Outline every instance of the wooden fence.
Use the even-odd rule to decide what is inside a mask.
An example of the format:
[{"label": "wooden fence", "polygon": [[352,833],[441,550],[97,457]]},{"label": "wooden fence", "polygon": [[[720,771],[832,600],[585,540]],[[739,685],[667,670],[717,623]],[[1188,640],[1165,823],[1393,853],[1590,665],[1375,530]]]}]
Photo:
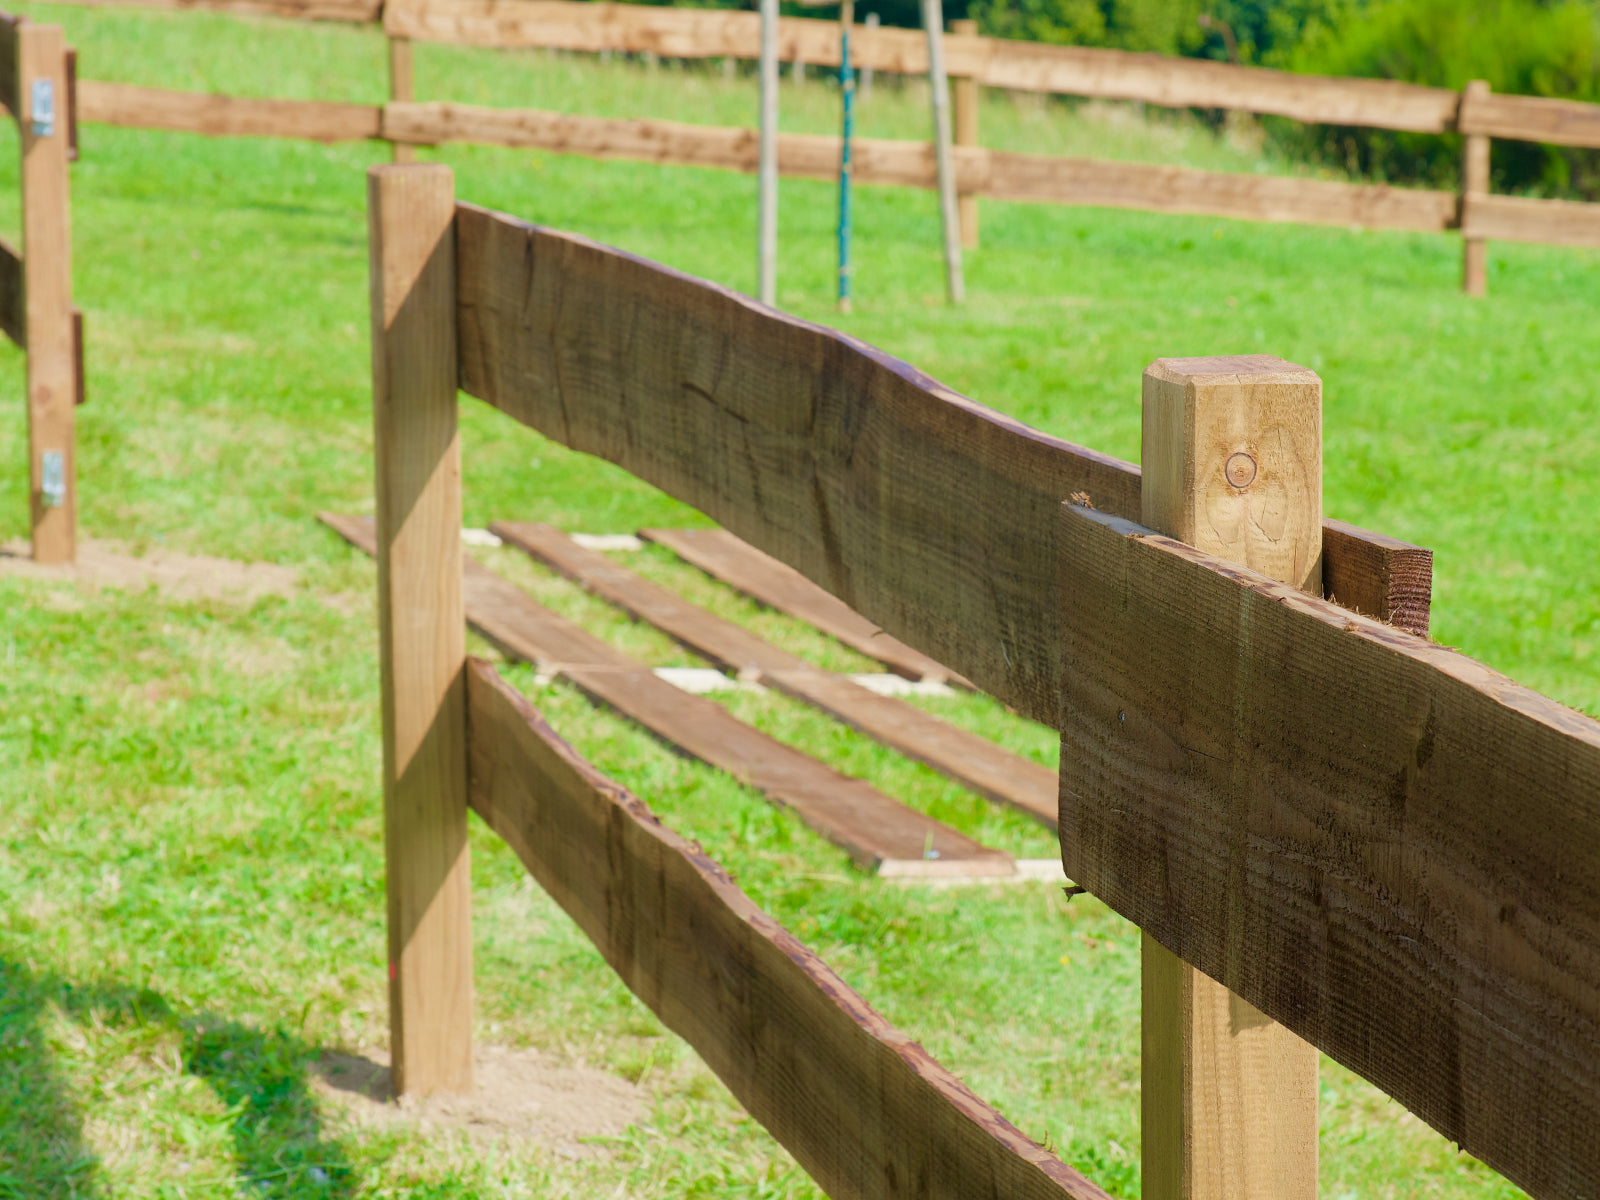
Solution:
[{"label": "wooden fence", "polygon": [[380,166],[369,177],[377,506],[393,1053],[398,1087],[408,1092],[471,1087],[472,984],[466,810],[476,810],[575,918],[633,990],[691,1044],[832,1196],[1103,1196],[1099,1189],[1022,1136],[911,1044],[742,896],[698,849],[662,829],[642,804],[585,766],[489,668],[464,659],[458,388],[564,445],[619,463],[820,584],[884,630],[1061,734],[1060,824],[1066,873],[1145,930],[1145,1195],[1310,1197],[1316,1186],[1316,1047],[1373,1081],[1425,1121],[1539,1197],[1594,1195],[1600,1177],[1600,726],[1439,645],[1323,597],[1387,604],[1422,587],[1415,550],[1321,517],[1321,380],[1268,356],[1157,361],[1144,376],[1144,470],[1031,430],[852,340],[627,254],[458,202],[444,166]]},{"label": "wooden fence", "polygon": [[21,147],[20,180],[24,254],[0,238],[0,329],[27,354],[26,404],[29,440],[31,533],[33,558],[42,563],[72,562],[76,552],[75,406],[83,401],[82,319],[72,303],[68,163],[77,153],[72,57],[59,26],[33,24],[0,12],[0,103],[17,123]]},{"label": "wooden fence", "polygon": [[[976,197],[1429,232],[1460,230],[1465,240],[1463,286],[1476,295],[1485,290],[1484,243],[1488,238],[1600,247],[1600,205],[1490,194],[1488,145],[1493,137],[1600,148],[1600,105],[1535,97],[1493,95],[1482,82],[1457,91],[1381,80],[1308,76],[1207,61],[996,39],[958,32],[944,42],[958,102],[956,164],[969,244],[977,237]],[[757,140],[753,130],[413,101],[410,66],[412,39],[486,46],[634,52],[686,58],[756,58],[760,17],[752,12],[550,0],[177,0],[164,6],[381,24],[391,40],[391,103],[383,106],[205,96],[118,84],[84,83],[85,119],[138,127],[327,140],[386,138],[398,147],[465,141],[667,163],[756,170]],[[1465,135],[1462,188],[1458,193],[995,151],[977,145],[977,90],[979,86],[1135,101],[1166,107],[1222,108],[1321,123]],[[936,185],[933,147],[920,143],[859,139],[854,144],[854,180],[930,188]],[[851,35],[856,67],[918,75],[928,70],[926,40],[916,31],[870,27]],[[781,59],[835,67],[840,59],[836,22],[785,17],[778,36]],[[834,179],[839,171],[839,139],[829,136],[783,135],[778,169],[791,176]]]}]

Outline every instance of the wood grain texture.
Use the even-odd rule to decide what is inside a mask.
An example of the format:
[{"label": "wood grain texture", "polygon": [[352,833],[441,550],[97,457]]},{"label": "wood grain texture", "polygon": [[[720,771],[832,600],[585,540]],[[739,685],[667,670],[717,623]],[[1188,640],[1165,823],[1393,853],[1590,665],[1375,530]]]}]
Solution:
[{"label": "wood grain texture", "polygon": [[1464,200],[1462,231],[1465,237],[1590,247],[1600,246],[1600,204],[1497,195],[1468,195]]},{"label": "wood grain texture", "polygon": [[959,396],[908,366],[842,335],[766,309],[743,296],[586,241],[461,204],[458,208],[463,389],[563,444],[608,459],[707,513],[732,532],[797,569],[883,628],[1025,712],[1047,721],[1054,718],[1055,604],[1051,526],[1059,499],[1080,492],[1123,512],[1137,505],[1137,481],[1124,463],[1049,437]]},{"label": "wood grain texture", "polygon": [[1141,523],[1164,534],[1321,596],[1322,568],[1322,384],[1314,372],[1267,354],[1224,357],[1156,359],[1143,375],[1141,438]]},{"label": "wood grain texture", "polygon": [[931,1200],[1006,1197],[1010,1200],[1107,1200],[1106,1193],[1025,1137],[870,1006],[788,931],[754,905],[697,846],[664,827],[644,803],[597,772],[562,741],[527,703],[484,663],[469,666],[472,806],[594,943],[622,980],[667,1026],[687,1040],[744,1105],[834,1200],[915,1195]]},{"label": "wood grain texture", "polygon": [[1594,1194],[1600,1180],[1600,887],[1600,725],[1460,655],[1215,559],[1118,518],[1068,506],[1061,521],[1063,682],[1062,841],[1066,873],[1189,962],[1383,1089],[1451,1139],[1538,1196]]},{"label": "wood grain texture", "polygon": [[1082,494],[1103,511],[1132,515],[1139,512],[1139,471],[1125,462],[1048,436],[960,396],[915,369],[844,335],[768,310],[735,293],[590,242],[461,204],[458,213],[462,388],[558,442],[611,461],[707,513],[737,536],[787,564],[884,630],[1044,724],[1056,721],[1057,572],[1051,532],[1060,500]]},{"label": "wood grain texture", "polygon": [[[949,75],[970,77],[983,86],[1142,101],[1170,107],[1217,107],[1275,114],[1308,121],[1443,133],[1454,126],[1460,99],[1454,91],[1381,80],[1320,77],[1156,55],[995,39],[955,33],[945,41]],[[614,50],[655,53],[663,57],[758,57],[759,21],[756,13],[543,0],[508,5],[497,0],[392,0],[383,10],[386,30],[418,39],[490,46],[538,46],[586,51]],[[851,39],[856,67],[926,76],[929,67],[925,37],[915,29],[861,28]],[[784,17],[777,33],[780,60],[835,67],[840,63],[837,30],[830,21]]]},{"label": "wood grain texture", "polygon": [[26,311],[24,266],[21,254],[8,242],[0,238],[0,328],[19,348],[26,349]]},{"label": "wood grain texture", "polygon": [[[493,572],[469,559],[464,561],[465,615],[472,627],[506,653],[568,680],[596,700],[632,719],[684,753],[721,770],[795,812],[814,830],[846,851],[860,865],[887,877],[1006,876],[1016,873],[1013,860],[1004,853],[986,848],[947,826],[741,722],[713,701],[687,694],[656,676],[646,667],[543,606]],[[367,520],[321,513],[321,519],[362,550],[372,551],[372,525]]]},{"label": "wood grain texture", "polygon": [[365,24],[377,22],[381,16],[382,0],[81,0],[87,7],[112,7],[207,11],[253,16],[269,16],[300,20],[331,21]]},{"label": "wood grain texture", "polygon": [[443,165],[373,167],[368,174],[370,282],[377,513],[373,548],[378,564],[391,1040],[395,1088],[402,1096],[473,1089],[470,867],[466,822],[464,627],[460,564],[461,486],[457,412],[453,176]]},{"label": "wood grain texture", "polygon": [[[1318,1172],[1318,1059],[1314,1048],[1144,933],[1142,937],[1142,1104],[1143,1188],[1147,1200],[1316,1200]],[[1270,355],[1157,359],[1144,372],[1142,422],[1142,512],[1145,525],[1220,558],[1259,570],[1275,580],[1321,594],[1322,385],[1315,373]]]},{"label": "wood grain texture", "polygon": [[817,669],[804,660],[648,581],[599,553],[582,548],[553,526],[518,522],[494,522],[492,532],[636,618],[654,626],[726,672],[770,686],[823,711],[885,745],[928,766],[993,801],[1018,808],[1054,828],[1057,818],[1057,772],[1002,749],[992,742],[896,698],[875,694],[843,675]]},{"label": "wood grain texture", "polygon": [[1571,100],[1528,96],[1496,94],[1485,88],[1481,92],[1464,94],[1459,117],[1459,131],[1465,134],[1591,148],[1600,147],[1600,105]]},{"label": "wood grain texture", "polygon": [[638,530],[640,538],[665,546],[687,562],[764,605],[805,622],[908,679],[952,683],[970,688],[970,683],[951,673],[947,668],[897,640],[797,571],[722,529],[678,529],[650,528]]},{"label": "wood grain texture", "polygon": [[1428,548],[1355,527],[1335,519],[1323,518],[1323,595],[1341,605],[1424,638],[1429,634],[1434,553]]},{"label": "wood grain texture", "polygon": [[125,127],[170,130],[214,136],[246,136],[308,139],[328,143],[377,138],[381,135],[382,109],[378,106],[313,101],[241,98],[84,80],[77,85],[81,120]]},{"label": "wood grain texture", "polygon": [[[71,229],[68,169],[68,137],[63,104],[57,102],[55,129],[48,137],[37,134],[32,119],[32,85],[39,80],[51,80],[55,98],[67,96],[65,45],[59,26],[26,23],[16,28],[21,163],[25,343],[27,350],[27,394],[33,558],[40,563],[65,563],[75,561],[78,506],[75,445],[75,404],[77,389],[73,332]],[[64,460],[65,497],[59,505],[46,505],[43,493],[43,454],[60,453]]]}]

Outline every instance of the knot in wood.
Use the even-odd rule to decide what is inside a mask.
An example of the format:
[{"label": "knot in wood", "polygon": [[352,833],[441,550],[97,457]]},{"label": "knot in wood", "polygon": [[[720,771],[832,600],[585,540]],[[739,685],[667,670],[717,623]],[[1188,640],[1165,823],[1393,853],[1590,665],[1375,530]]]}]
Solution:
[{"label": "knot in wood", "polygon": [[1231,486],[1241,490],[1248,487],[1255,479],[1258,469],[1255,461],[1248,453],[1236,452],[1227,459],[1224,471],[1226,479]]}]

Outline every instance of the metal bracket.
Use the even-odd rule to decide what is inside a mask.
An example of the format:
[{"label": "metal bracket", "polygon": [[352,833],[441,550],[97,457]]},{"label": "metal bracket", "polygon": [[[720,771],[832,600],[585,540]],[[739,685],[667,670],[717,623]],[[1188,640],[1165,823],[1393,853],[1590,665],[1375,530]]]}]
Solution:
[{"label": "metal bracket", "polygon": [[64,506],[66,499],[66,485],[64,455],[59,451],[46,451],[42,453],[41,472],[41,498],[44,506],[53,508]]},{"label": "metal bracket", "polygon": [[55,95],[52,79],[35,79],[31,86],[31,118],[33,135],[37,137],[49,137],[55,132],[56,122]]}]

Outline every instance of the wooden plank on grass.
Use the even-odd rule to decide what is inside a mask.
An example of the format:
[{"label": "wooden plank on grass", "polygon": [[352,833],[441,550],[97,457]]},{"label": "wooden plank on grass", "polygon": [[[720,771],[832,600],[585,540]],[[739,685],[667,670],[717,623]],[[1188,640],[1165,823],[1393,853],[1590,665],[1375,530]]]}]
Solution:
[{"label": "wooden plank on grass", "polygon": [[722,529],[639,529],[639,536],[668,548],[685,561],[766,606],[803,621],[907,679],[946,682],[952,675],[948,669],[895,639],[803,575]]},{"label": "wooden plank on grass", "polygon": [[245,136],[293,138],[330,142],[371,139],[381,136],[382,110],[379,106],[315,101],[246,98],[175,91],[127,84],[83,80],[78,83],[79,119],[124,127],[179,131],[214,136]]},{"label": "wooden plank on grass", "polygon": [[877,695],[845,676],[817,669],[804,660],[646,580],[602,555],[579,546],[557,528],[537,523],[495,522],[491,531],[638,619],[648,622],[724,670],[776,688],[818,708],[896,751],[923,763],[992,800],[1016,807],[1053,827],[1057,820],[1057,776],[1054,770],[1027,760],[897,698]]},{"label": "wooden plank on grass", "polygon": [[1600,204],[1571,201],[1485,194],[1469,194],[1463,198],[1462,234],[1466,237],[1589,247],[1600,246]]},{"label": "wooden plank on grass", "polygon": [[1063,643],[1061,831],[1065,872],[1188,962],[1385,1090],[1443,1134],[1538,1196],[1594,1194],[1600,1186],[1600,816],[1600,723],[1548,700],[1469,659],[1104,514],[1069,506],[1061,522]]},{"label": "wooden plank on grass", "polygon": [[25,281],[22,255],[8,242],[0,238],[0,329],[19,347],[26,349]]},{"label": "wooden plank on grass", "polygon": [[881,628],[1038,721],[1055,725],[1058,595],[1053,533],[1059,501],[1079,494],[1104,511],[1132,515],[1139,512],[1139,475],[1133,465],[1046,435],[962,397],[912,367],[847,336],[770,310],[737,293],[591,242],[462,204],[457,219],[462,388],[560,443],[608,460],[700,509],[740,538],[794,568]]},{"label": "wooden plank on grass", "polygon": [[487,664],[472,663],[468,670],[471,805],[593,942],[619,977],[669,1028],[686,1039],[736,1096],[834,1200],[911,1194],[931,1200],[1000,1196],[1013,1200],[1109,1200],[1099,1188],[1027,1138],[871,1007],[795,937],[753,904],[699,847],[664,827],[645,804],[586,763]]},{"label": "wooden plank on grass", "polygon": [[[857,779],[845,775],[738,720],[713,701],[688,694],[653,675],[648,668],[541,605],[517,587],[470,559],[463,561],[466,622],[510,655],[564,678],[694,758],[726,772],[781,805],[792,808],[808,825],[851,855],[862,866],[893,877],[1008,876],[1016,872],[1011,856],[985,847]],[[370,520],[324,514],[320,518],[363,551],[373,546]]]}]

